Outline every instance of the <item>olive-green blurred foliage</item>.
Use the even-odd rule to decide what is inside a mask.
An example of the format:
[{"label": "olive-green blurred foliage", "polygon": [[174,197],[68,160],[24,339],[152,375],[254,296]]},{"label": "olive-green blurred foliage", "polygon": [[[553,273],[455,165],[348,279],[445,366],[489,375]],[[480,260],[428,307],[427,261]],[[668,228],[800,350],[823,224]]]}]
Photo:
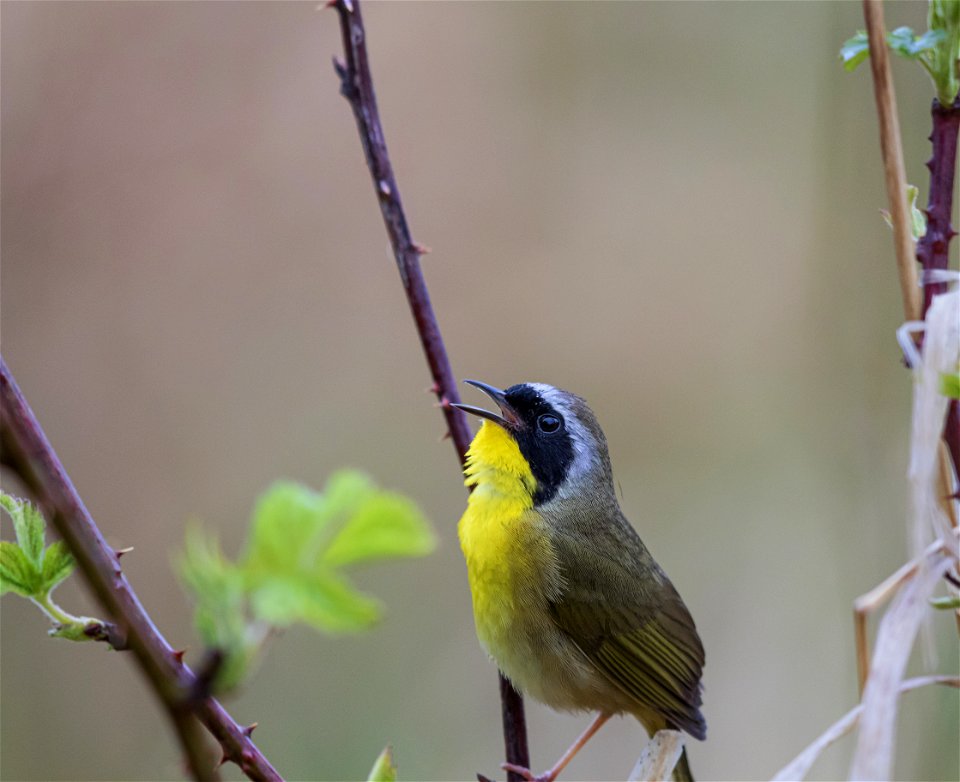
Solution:
[{"label": "olive-green blurred foliage", "polygon": [[[877,210],[885,205],[869,68],[845,73],[837,49],[862,23],[857,3],[371,4],[364,6],[381,112],[415,238],[433,248],[423,265],[456,372],[498,384],[540,379],[586,395],[607,430],[624,508],[690,605],[707,648],[705,703],[710,739],[691,748],[691,764],[702,779],[766,778],[856,701],[851,602],[906,559],[905,472],[910,384],[893,337],[901,317],[890,235]],[[338,466],[357,466],[418,501],[441,537],[437,555],[360,572],[357,586],[386,597],[386,620],[369,634],[333,639],[295,628],[276,642],[253,682],[229,706],[240,721],[259,721],[258,743],[292,779],[362,778],[386,742],[392,741],[401,779],[469,779],[477,769],[494,775],[502,754],[495,670],[477,646],[455,528],[465,497],[454,455],[425,387],[430,383],[387,245],[351,116],[329,63],[340,47],[336,15],[308,4],[8,3],[2,5],[2,351],[110,543],[136,547],[123,566],[160,628],[196,662],[202,654],[169,559],[191,517],[201,517],[236,552],[256,492],[281,475],[319,486]],[[2,776],[6,779],[169,779],[182,774],[172,736],[128,656],[47,640],[44,617],[20,600],[3,606]],[[906,696],[897,773],[908,778],[956,779],[956,694],[931,689]],[[894,62],[909,178],[925,192],[930,83],[920,67]],[[644,741],[637,723],[618,719],[571,766],[568,778],[625,778]],[[550,763],[585,723],[527,704],[535,766]],[[935,631],[942,669],[956,670],[956,631],[942,614]],[[888,25],[925,29],[925,5],[887,4]],[[814,776],[845,776],[852,742],[830,749]],[[64,603],[96,613],[75,577],[57,594]]]}]

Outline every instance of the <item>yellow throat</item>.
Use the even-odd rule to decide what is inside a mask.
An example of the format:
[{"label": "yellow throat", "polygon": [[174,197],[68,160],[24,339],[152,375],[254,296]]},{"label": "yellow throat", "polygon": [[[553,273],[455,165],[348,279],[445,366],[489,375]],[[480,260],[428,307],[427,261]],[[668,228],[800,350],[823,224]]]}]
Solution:
[{"label": "yellow throat", "polygon": [[461,545],[467,564],[478,635],[488,651],[496,655],[499,637],[506,632],[518,606],[517,596],[523,589],[522,580],[536,570],[537,560],[544,555],[530,542],[535,539],[536,514],[531,513],[536,481],[515,440],[501,426],[485,421],[472,443],[466,459],[466,485],[475,487],[458,528]]}]

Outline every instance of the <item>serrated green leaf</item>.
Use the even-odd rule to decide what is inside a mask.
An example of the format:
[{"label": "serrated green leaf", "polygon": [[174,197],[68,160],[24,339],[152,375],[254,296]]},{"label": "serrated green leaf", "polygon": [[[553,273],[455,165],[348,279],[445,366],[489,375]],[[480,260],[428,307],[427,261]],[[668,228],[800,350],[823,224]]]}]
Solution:
[{"label": "serrated green leaf", "polygon": [[269,627],[304,623],[327,633],[355,632],[370,627],[383,613],[378,600],[357,590],[339,569],[342,565],[388,557],[411,556],[428,553],[434,546],[433,533],[414,504],[400,495],[380,491],[368,477],[356,471],[341,471],[331,476],[323,495],[292,481],[275,482],[259,498],[252,513],[250,539],[237,565],[226,559],[215,538],[206,536],[197,528],[188,530],[185,549],[177,564],[182,580],[196,597],[195,624],[204,643],[222,649],[228,656],[218,683],[239,681],[256,655]]},{"label": "serrated green leaf", "polygon": [[41,569],[44,546],[45,523],[41,514],[32,503],[16,498],[4,493],[0,493],[0,505],[6,509],[13,522],[18,545],[39,574]]},{"label": "serrated green leaf", "polygon": [[415,503],[403,496],[392,492],[380,492],[368,496],[339,530],[324,553],[323,561],[330,566],[338,567],[388,558],[422,556],[434,551],[436,544],[436,539],[431,528]]},{"label": "serrated green leaf", "polygon": [[861,63],[869,57],[869,46],[867,33],[863,30],[859,30],[856,34],[847,40],[842,46],[840,51],[840,55],[844,68],[848,71],[852,71]]},{"label": "serrated green leaf", "polygon": [[912,48],[915,37],[912,28],[905,26],[901,26],[892,31],[887,34],[887,42],[888,46],[892,51],[900,56],[907,58],[913,57]]},{"label": "serrated green leaf", "polygon": [[943,396],[954,399],[960,399],[960,373],[953,374],[947,373],[941,373],[940,378],[940,391]]},{"label": "serrated green leaf", "polygon": [[392,747],[388,744],[380,754],[376,760],[368,776],[368,782],[396,782],[397,778],[397,769],[393,757]]},{"label": "serrated green leaf", "polygon": [[45,549],[43,563],[41,574],[42,590],[49,592],[68,577],[74,568],[75,562],[64,541],[58,540]]},{"label": "serrated green leaf", "polygon": [[300,561],[309,557],[317,545],[319,536],[326,524],[326,502],[323,496],[297,483],[282,481],[273,484],[257,501],[253,516],[251,537],[243,563],[244,569],[249,571],[282,572],[297,568]]},{"label": "serrated green leaf", "polygon": [[929,30],[921,36],[916,36],[911,28],[904,26],[894,30],[887,35],[887,42],[890,49],[899,56],[909,59],[916,59],[924,52],[935,49],[946,37],[946,32],[942,30]]},{"label": "serrated green leaf", "polygon": [[0,595],[12,592],[28,598],[35,595],[40,582],[39,574],[17,544],[9,541],[0,541]]},{"label": "serrated green leaf", "polygon": [[252,609],[255,617],[278,626],[288,626],[297,622],[302,622],[328,633],[354,632],[368,628],[380,618],[382,611],[379,601],[358,591],[345,579],[331,571],[310,573],[301,572],[289,578],[277,577],[263,580],[252,592]]},{"label": "serrated green leaf", "polygon": [[376,495],[379,490],[371,478],[364,473],[354,470],[338,470],[329,477],[324,493],[327,500],[326,512],[333,519],[343,519],[352,514],[369,498]]},{"label": "serrated green leaf", "polygon": [[194,624],[199,636],[206,646],[217,649],[225,656],[216,678],[215,688],[222,691],[236,686],[247,674],[258,652],[259,639],[252,638],[246,614],[243,578],[239,568],[225,557],[215,536],[205,534],[198,525],[191,525],[187,531],[184,550],[176,563],[182,581],[193,594],[197,603],[194,616]]}]

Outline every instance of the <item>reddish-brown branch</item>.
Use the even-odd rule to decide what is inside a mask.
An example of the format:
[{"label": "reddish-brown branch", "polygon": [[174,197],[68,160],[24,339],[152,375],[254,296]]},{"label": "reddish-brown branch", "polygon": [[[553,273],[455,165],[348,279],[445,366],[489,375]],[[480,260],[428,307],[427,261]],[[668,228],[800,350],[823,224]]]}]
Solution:
[{"label": "reddish-brown branch", "polygon": [[[931,106],[932,130],[929,139],[932,145],[932,154],[926,165],[930,172],[930,184],[926,213],[927,221],[927,232],[917,243],[916,257],[925,271],[944,270],[949,267],[949,245],[956,232],[951,224],[954,192],[954,183],[957,160],[958,136],[960,132],[960,96],[951,106],[943,107],[935,97]],[[960,468],[960,416],[957,403],[954,399],[949,407],[943,435],[952,459],[955,470]],[[924,316],[934,297],[946,291],[947,284],[926,281],[924,286],[923,312]]]},{"label": "reddish-brown branch", "polygon": [[34,494],[45,514],[69,547],[84,579],[105,611],[109,614],[153,689],[169,714],[188,758],[192,775],[198,780],[216,779],[214,764],[206,756],[195,728],[194,716],[200,720],[220,743],[227,758],[236,763],[250,779],[277,782],[282,779],[245,733],[216,700],[208,697],[196,699],[197,678],[154,625],[122,571],[117,554],[106,542],[83,503],[5,363],[0,356],[0,439],[3,463],[15,471]]},{"label": "reddish-brown branch", "polygon": [[[890,210],[905,319],[909,321],[922,319],[933,293],[943,289],[940,285],[925,286],[925,295],[919,295],[916,266],[921,247],[914,248],[906,200],[907,185],[894,90],[886,42],[882,0],[861,0],[869,40],[870,62],[879,124],[881,147]],[[956,159],[957,127],[953,122],[953,109],[940,111],[934,102],[934,131],[931,136],[934,147],[934,155],[929,165],[931,172],[931,205],[936,207],[928,210],[928,218],[932,215],[935,226],[929,233],[929,249],[922,250],[931,263],[934,259],[946,269],[949,240],[953,232],[950,226],[953,174]],[[957,403],[949,404],[943,435],[953,463],[952,469],[943,455],[942,485],[944,500],[952,491],[948,473],[960,466],[960,419],[957,412]]]},{"label": "reddish-brown branch", "polygon": [[[344,63],[335,59],[334,64],[341,81],[341,92],[351,105],[383,218],[410,307],[433,380],[432,390],[437,396],[455,448],[462,465],[471,437],[465,414],[449,404],[459,402],[458,391],[420,265],[421,247],[413,241],[402,206],[399,190],[392,169],[378,112],[366,46],[366,34],[362,19],[359,0],[332,0],[339,14],[345,58]],[[507,761],[517,766],[530,767],[522,697],[501,674],[500,683],[504,735]],[[520,782],[521,776],[509,773],[509,782]]]}]

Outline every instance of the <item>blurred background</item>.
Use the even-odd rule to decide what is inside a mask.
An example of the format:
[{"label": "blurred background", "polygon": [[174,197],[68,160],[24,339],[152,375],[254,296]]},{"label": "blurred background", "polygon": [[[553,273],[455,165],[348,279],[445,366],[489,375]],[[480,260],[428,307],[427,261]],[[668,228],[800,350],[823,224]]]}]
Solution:
[{"label": "blurred background", "polygon": [[[625,511],[685,597],[706,644],[705,707],[710,739],[689,751],[701,779],[766,779],[857,701],[851,603],[907,559],[905,476],[911,385],[893,336],[902,319],[890,233],[878,214],[885,201],[869,67],[846,74],[836,57],[840,44],[863,23],[855,3],[368,3],[364,8],[380,111],[413,233],[433,250],[423,263],[455,372],[502,386],[525,380],[559,384],[588,398],[606,428]],[[370,634],[336,639],[295,628],[273,644],[260,671],[228,707],[241,722],[259,721],[256,742],[290,780],[363,778],[383,744],[393,742],[402,780],[444,780],[496,774],[503,754],[495,669],[477,645],[455,525],[466,503],[457,464],[429,395],[428,374],[391,256],[351,115],[329,62],[341,52],[336,14],[309,3],[4,3],[2,7],[2,351],[86,503],[113,546],[134,546],[123,567],[158,626],[195,664],[201,657],[187,600],[170,566],[190,519],[203,519],[236,554],[255,496],[278,476],[322,487],[331,470],[352,465],[416,499],[434,523],[442,544],[434,556],[359,571],[358,585],[386,598],[386,620]],[[11,780],[177,779],[183,771],[171,732],[129,656],[46,639],[46,620],[25,601],[10,596],[2,609],[2,777]],[[957,694],[929,688],[904,699],[896,773],[903,779],[957,779]],[[909,179],[926,193],[930,87],[919,66],[894,62]],[[619,719],[603,730],[563,777],[624,780],[645,741],[638,723]],[[546,768],[587,722],[527,702],[533,765]],[[824,755],[812,778],[845,777],[853,744],[849,737]],[[956,671],[956,628],[946,616],[934,627],[942,671]],[[886,4],[887,24],[925,29],[925,3]],[[76,576],[57,595],[78,614],[98,612]]]}]

